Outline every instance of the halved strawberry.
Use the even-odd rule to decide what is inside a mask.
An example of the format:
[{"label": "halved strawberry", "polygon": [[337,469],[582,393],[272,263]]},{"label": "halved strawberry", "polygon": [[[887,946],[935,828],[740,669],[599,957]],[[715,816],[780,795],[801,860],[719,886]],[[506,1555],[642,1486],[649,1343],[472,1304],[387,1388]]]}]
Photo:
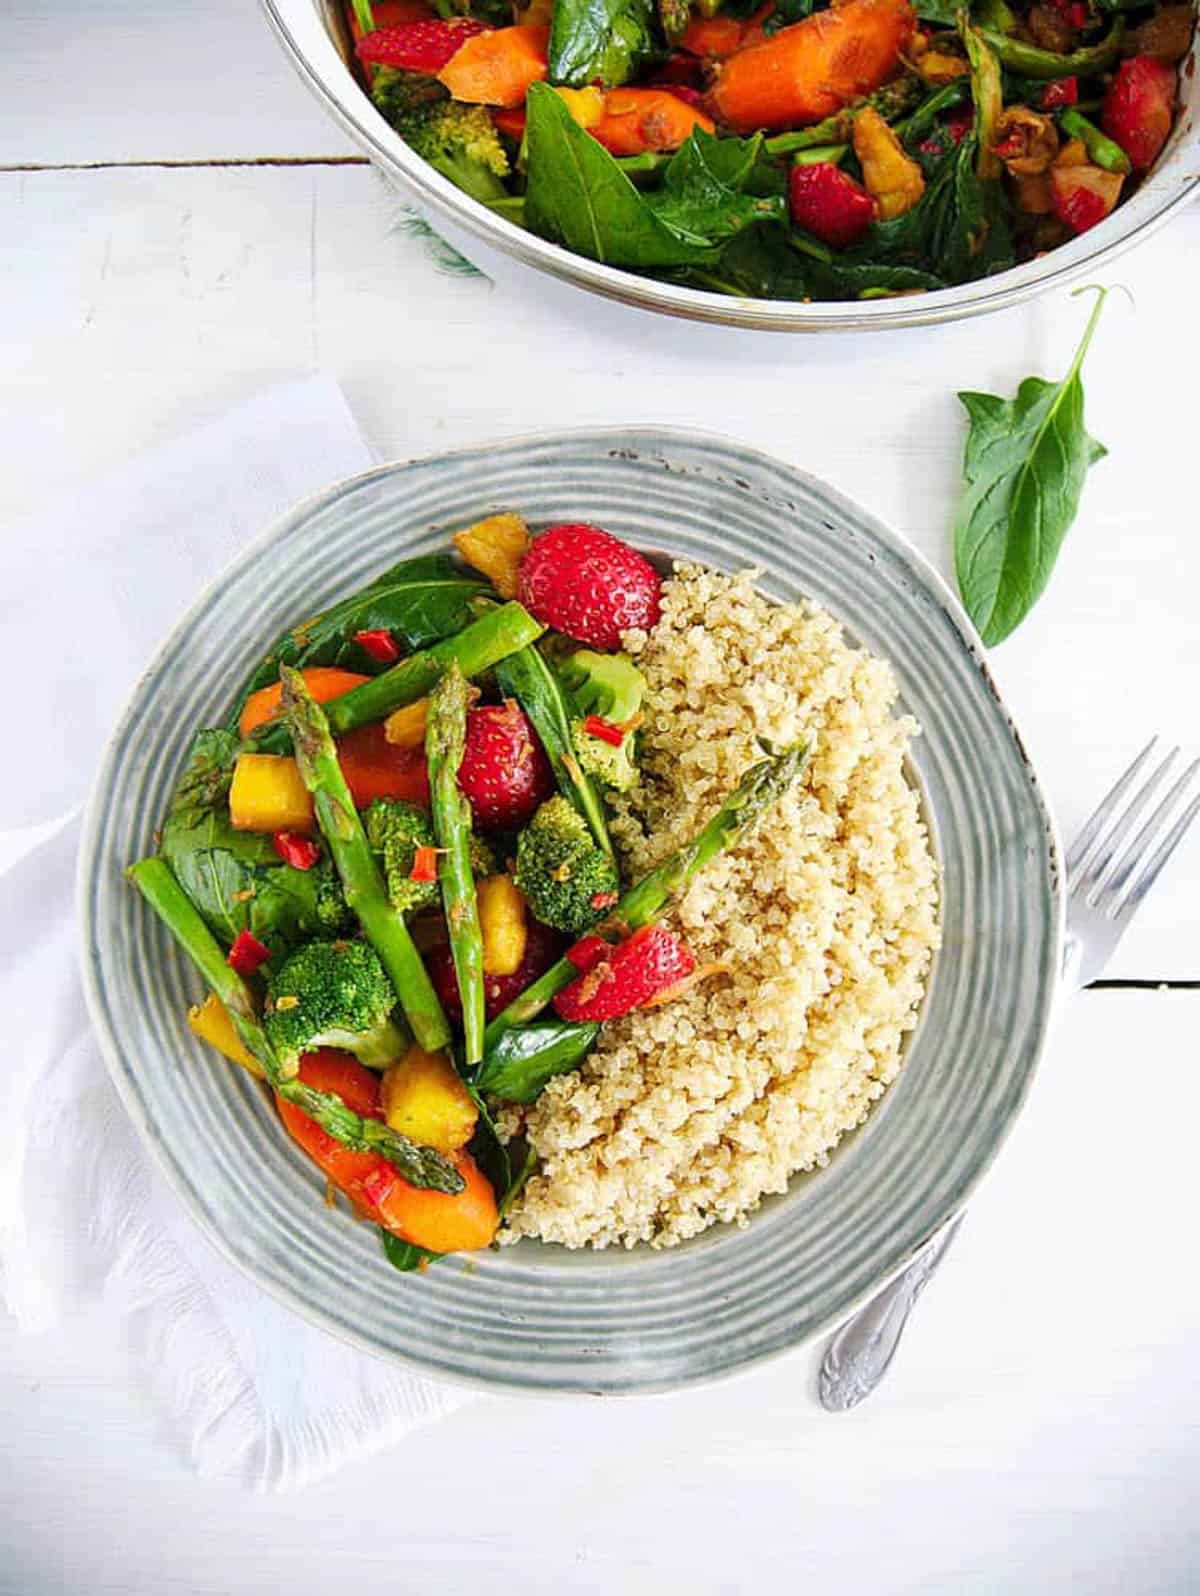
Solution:
[{"label": "halved strawberry", "polygon": [[1073,166],[1055,167],[1049,172],[1053,210],[1056,217],[1078,235],[1096,225],[1111,213],[1119,197],[1123,179],[1121,173],[1111,173],[1089,163]]},{"label": "halved strawberry", "polygon": [[608,1021],[620,1017],[651,1002],[655,996],[689,977],[695,969],[695,957],[679,936],[659,924],[640,929],[596,962],[554,997],[554,1006],[561,1017],[572,1022]]},{"label": "halved strawberry", "polygon": [[807,166],[794,166],[790,172],[789,193],[791,215],[796,224],[830,247],[845,248],[857,241],[876,217],[876,202],[863,187],[833,163],[821,162]]},{"label": "halved strawberry", "polygon": [[1177,87],[1177,74],[1173,67],[1150,55],[1139,55],[1122,62],[1108,88],[1103,105],[1102,122],[1104,130],[1127,154],[1135,171],[1146,171],[1158,157],[1171,131]]},{"label": "halved strawberry", "polygon": [[541,803],[554,792],[554,776],[547,757],[525,713],[514,700],[500,705],[479,706],[468,712],[464,752],[459,771],[459,787],[471,803],[474,820],[481,828],[516,829],[527,822]]},{"label": "halved strawberry", "polygon": [[[491,1020],[550,967],[557,959],[564,940],[559,933],[531,919],[527,925],[526,948],[517,971],[507,976],[484,975],[486,1019]],[[425,963],[431,979],[446,1012],[455,1021],[461,1020],[461,1000],[452,957],[448,943],[438,942],[425,953]]]},{"label": "halved strawberry", "polygon": [[612,652],[621,648],[621,633],[630,629],[650,630],[659,619],[661,578],[649,561],[627,544],[592,524],[564,523],[551,527],[536,538],[522,559],[519,576],[519,598],[540,621],[573,639]]},{"label": "halved strawberry", "polygon": [[368,64],[384,66],[433,76],[443,69],[468,39],[489,30],[488,25],[470,17],[419,21],[377,29],[359,39],[356,48],[359,59]]}]

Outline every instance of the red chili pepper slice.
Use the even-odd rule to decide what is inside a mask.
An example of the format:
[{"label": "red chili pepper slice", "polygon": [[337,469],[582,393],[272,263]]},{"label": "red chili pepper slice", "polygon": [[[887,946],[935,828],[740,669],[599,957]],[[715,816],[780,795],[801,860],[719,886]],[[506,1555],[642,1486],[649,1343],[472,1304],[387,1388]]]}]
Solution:
[{"label": "red chili pepper slice", "polygon": [[585,734],[599,739],[615,747],[620,747],[624,739],[624,733],[621,727],[594,714],[589,714],[584,721]]},{"label": "red chili pepper slice", "polygon": [[1064,108],[1075,105],[1078,100],[1078,82],[1076,77],[1068,77],[1047,83],[1042,92],[1042,109]]},{"label": "red chili pepper slice", "polygon": [[254,974],[262,964],[270,958],[270,950],[252,934],[246,930],[241,930],[234,941],[227,957],[227,964],[240,975],[248,977]]},{"label": "red chili pepper slice", "polygon": [[400,658],[400,650],[391,632],[385,629],[358,631],[353,638],[373,660],[381,664],[391,664]]},{"label": "red chili pepper slice", "polygon": [[432,882],[437,880],[437,858],[439,850],[431,845],[418,845],[415,850],[414,860],[409,879],[415,882]]},{"label": "red chili pepper slice", "polygon": [[320,858],[321,851],[319,845],[313,840],[290,832],[280,831],[273,834],[272,843],[277,854],[283,862],[294,868],[306,871],[312,868]]}]

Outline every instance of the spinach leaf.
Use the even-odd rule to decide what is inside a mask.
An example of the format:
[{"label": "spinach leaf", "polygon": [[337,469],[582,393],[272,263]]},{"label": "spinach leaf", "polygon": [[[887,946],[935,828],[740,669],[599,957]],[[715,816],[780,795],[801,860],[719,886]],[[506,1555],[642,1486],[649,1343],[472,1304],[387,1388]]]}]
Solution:
[{"label": "spinach leaf", "polygon": [[278,680],[279,666],[337,665],[374,675],[381,667],[353,640],[357,632],[380,629],[389,630],[411,651],[457,633],[478,616],[478,604],[491,590],[479,576],[463,572],[447,555],[437,554],[403,560],[354,594],[282,634],[248,681],[243,696]]},{"label": "spinach leaf", "polygon": [[218,939],[228,947],[241,930],[248,930],[269,948],[274,959],[304,939],[317,935],[333,936],[346,927],[349,916],[335,872],[326,856],[306,872],[285,864],[276,853],[269,835],[234,830],[228,816],[228,796],[239,739],[225,730],[205,730],[197,736],[162,830],[159,850],[186,894]]},{"label": "spinach leaf", "polygon": [[536,1171],[539,1161],[538,1157],[532,1146],[522,1140],[515,1140],[509,1145],[510,1161],[515,1163],[514,1173],[508,1189],[498,1205],[501,1220],[508,1213],[531,1176]]},{"label": "spinach leaf", "polygon": [[1059,384],[1032,376],[1021,383],[1014,401],[974,391],[958,394],[971,421],[964,457],[964,489],[953,528],[956,571],[962,599],[984,642],[992,646],[1007,637],[1028,613],[1046,587],[1063,540],[1075,518],[1087,470],[1107,453],[1086,431],[1080,369],[1107,294],[1102,288],[1069,372]]},{"label": "spinach leaf", "polygon": [[740,193],[721,181],[703,146],[688,157],[676,184],[656,191],[647,195],[636,188],[607,150],[575,122],[561,98],[547,84],[535,84],[528,90],[526,131],[528,166],[525,218],[530,229],[589,258],[615,265],[646,269],[679,267],[715,259],[721,241],[758,221],[783,214],[783,197],[759,199]]},{"label": "spinach leaf", "polygon": [[497,683],[504,695],[516,699],[530,720],[549,758],[559,789],[587,822],[597,844],[611,857],[613,848],[608,832],[603,804],[593,780],[581,768],[575,755],[570,722],[578,714],[569,694],[553,667],[535,647],[530,645],[500,662],[496,668]]},{"label": "spinach leaf", "polygon": [[933,274],[912,266],[879,264],[844,264],[836,259],[830,264],[815,262],[807,268],[812,296],[819,299],[851,299],[942,288],[946,286],[944,281]]},{"label": "spinach leaf", "polygon": [[432,1252],[404,1240],[381,1227],[380,1234],[383,1250],[391,1265],[401,1272],[411,1272],[419,1270],[427,1264],[438,1260],[443,1255]]},{"label": "spinach leaf", "polygon": [[763,140],[720,139],[697,128],[674,156],[664,172],[662,188],[644,197],[657,216],[680,236],[694,239],[699,246],[725,241],[758,222],[784,219],[787,205],[783,195],[759,197],[740,192],[757,165]]},{"label": "spinach leaf", "polygon": [[598,81],[606,87],[617,87],[629,81],[660,52],[654,30],[655,0],[554,0],[548,54],[549,82],[577,87]]},{"label": "spinach leaf", "polygon": [[958,13],[963,7],[963,0],[915,0],[914,8],[918,17],[923,21],[930,22],[946,29],[955,28]]},{"label": "spinach leaf", "polygon": [[492,1186],[498,1205],[502,1202],[512,1183],[511,1167],[507,1148],[500,1140],[487,1107],[475,1086],[466,1082],[479,1112],[474,1134],[468,1144],[468,1151]]},{"label": "spinach leaf", "polygon": [[475,1077],[475,1090],[512,1102],[527,1103],[534,1101],[552,1076],[575,1069],[594,1045],[601,1028],[596,1024],[582,1024],[547,1019],[508,1030],[488,1049]]}]

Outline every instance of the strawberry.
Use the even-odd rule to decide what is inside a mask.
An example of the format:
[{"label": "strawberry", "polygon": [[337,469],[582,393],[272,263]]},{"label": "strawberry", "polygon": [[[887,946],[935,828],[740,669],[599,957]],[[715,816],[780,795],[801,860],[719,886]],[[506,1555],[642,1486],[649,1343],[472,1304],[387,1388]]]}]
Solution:
[{"label": "strawberry", "polygon": [[[485,1012],[488,1020],[492,1019],[551,966],[558,958],[563,939],[558,933],[531,919],[528,923],[525,953],[517,970],[508,976],[485,975]],[[447,942],[434,944],[424,956],[429,975],[446,1012],[454,1020],[461,1019],[461,1004],[452,956]]]},{"label": "strawberry", "polygon": [[1052,208],[1055,216],[1078,235],[1101,222],[1113,209],[1119,197],[1123,179],[1121,174],[1108,172],[1089,163],[1072,167],[1054,167],[1050,172]]},{"label": "strawberry", "polygon": [[874,199],[862,186],[831,162],[821,162],[807,166],[795,166],[791,169],[789,189],[791,215],[794,222],[822,242],[834,248],[845,248],[857,241],[875,218],[876,208]]},{"label": "strawberry", "polygon": [[1078,100],[1078,81],[1076,77],[1068,77],[1047,82],[1041,92],[1041,105],[1044,110],[1068,107],[1076,104]]},{"label": "strawberry", "polygon": [[379,28],[359,39],[356,48],[359,59],[363,62],[434,76],[441,71],[469,38],[489,30],[486,24],[468,17],[459,17],[448,20],[432,19]]},{"label": "strawberry", "polygon": [[1103,104],[1102,123],[1104,130],[1127,154],[1135,171],[1146,171],[1157,158],[1171,130],[1177,86],[1175,69],[1151,55],[1139,55],[1122,62],[1107,90]]},{"label": "strawberry", "polygon": [[500,705],[479,706],[468,712],[464,753],[459,772],[459,787],[470,802],[475,822],[482,828],[515,829],[527,822],[541,803],[554,792],[555,782],[549,761],[526,715],[514,700]]},{"label": "strawberry", "polygon": [[570,1022],[610,1021],[643,1006],[660,993],[691,975],[695,968],[695,958],[684,942],[674,933],[659,925],[651,925],[636,932],[558,993],[553,1003],[560,1016]]},{"label": "strawberry", "polygon": [[565,523],[551,527],[536,538],[522,559],[519,575],[519,597],[537,619],[576,640],[604,650],[615,651],[621,647],[621,633],[627,629],[650,630],[659,619],[661,579],[654,567],[632,547],[597,527],[584,523]]}]

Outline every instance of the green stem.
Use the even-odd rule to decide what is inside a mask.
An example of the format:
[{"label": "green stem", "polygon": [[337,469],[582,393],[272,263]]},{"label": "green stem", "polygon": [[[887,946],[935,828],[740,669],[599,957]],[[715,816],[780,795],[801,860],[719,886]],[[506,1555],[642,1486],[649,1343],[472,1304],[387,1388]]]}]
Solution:
[{"label": "green stem", "polygon": [[325,713],[313,699],[299,670],[281,666],[283,720],[292,737],[295,756],[303,780],[312,797],[317,820],[341,879],[346,900],[387,970],[417,1043],[428,1051],[435,1051],[449,1043],[451,1033],[444,1011],[402,916],[392,905],[341,768]]},{"label": "green stem", "polygon": [[371,0],[351,0],[353,12],[360,32],[365,34],[374,31],[376,27]]},{"label": "green stem", "polygon": [[[332,736],[339,736],[359,726],[381,720],[395,710],[428,695],[450,665],[457,665],[465,677],[477,676],[517,650],[536,640],[545,629],[519,603],[511,602],[496,607],[458,633],[408,657],[392,668],[326,703],[323,710]],[[287,732],[280,721],[274,721],[249,740],[256,751],[287,752]]]},{"label": "green stem", "polygon": [[432,821],[440,850],[439,877],[450,947],[462,1006],[465,1060],[470,1067],[482,1059],[485,1003],[482,940],[475,883],[471,865],[471,809],[457,782],[465,745],[468,698],[466,678],[452,665],[430,697],[426,734]]},{"label": "green stem", "polygon": [[[796,782],[808,762],[809,743],[801,742],[774,753],[750,768],[737,787],[695,837],[623,895],[609,915],[594,930],[617,938],[651,923],[717,854],[743,840],[765,812]],[[487,1028],[485,1045],[490,1049],[504,1032],[535,1017],[579,972],[565,956],[515,999]]]},{"label": "green stem", "polygon": [[943,86],[930,96],[904,121],[897,124],[894,130],[905,145],[911,147],[920,141],[934,126],[942,112],[960,105],[969,96],[966,80],[957,80]]},{"label": "green stem", "polygon": [[783,133],[764,140],[763,151],[770,156],[781,156],[823,145],[840,143],[848,140],[853,124],[853,114],[847,111],[841,111],[807,128]]},{"label": "green stem", "polygon": [[793,164],[797,166],[805,166],[828,163],[838,165],[849,150],[849,145],[842,144],[819,146],[799,151],[793,156]]},{"label": "green stem", "polygon": [[202,978],[227,1009],[240,1040],[261,1065],[268,1082],[279,1098],[296,1106],[332,1138],[352,1150],[378,1152],[411,1184],[453,1194],[465,1188],[462,1176],[435,1150],[415,1144],[378,1121],[356,1115],[336,1094],[319,1091],[284,1073],[260,1023],[254,993],[246,981],[229,965],[219,944],[162,858],[152,857],[134,864],[126,874],[195,965]]},{"label": "green stem", "polygon": [[1061,128],[1068,136],[1080,139],[1086,147],[1089,156],[1095,164],[1110,172],[1126,175],[1132,171],[1131,163],[1125,151],[1075,108],[1063,109],[1059,119]]},{"label": "green stem", "polygon": [[1008,70],[1039,81],[1048,81],[1066,77],[1085,77],[1097,75],[1107,70],[1118,59],[1126,26],[1124,18],[1118,15],[1105,39],[1093,46],[1085,47],[1067,54],[1054,53],[986,28],[977,30],[1003,66]]}]

